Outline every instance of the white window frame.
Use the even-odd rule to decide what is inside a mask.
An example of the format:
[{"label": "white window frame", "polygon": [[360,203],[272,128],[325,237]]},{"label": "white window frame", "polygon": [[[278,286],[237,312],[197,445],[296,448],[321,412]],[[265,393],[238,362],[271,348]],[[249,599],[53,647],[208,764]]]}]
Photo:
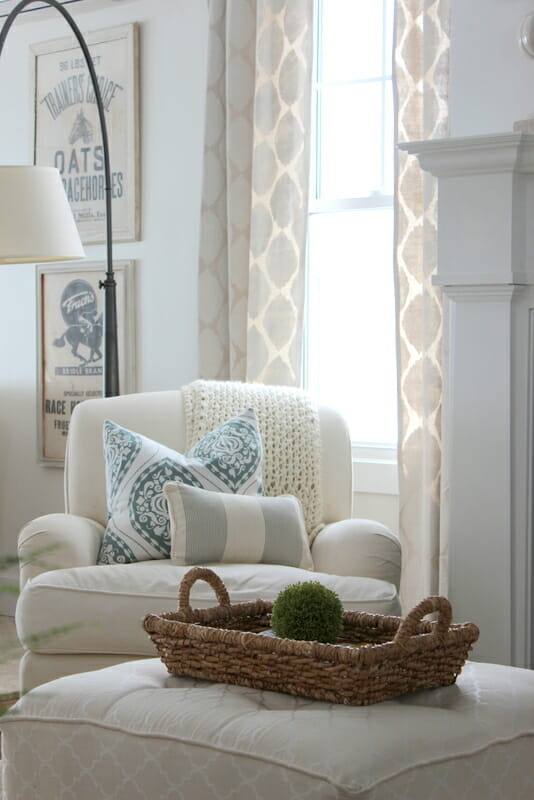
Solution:
[{"label": "white window frame", "polygon": [[[352,441],[353,489],[354,493],[398,495],[398,466],[396,445],[389,443],[364,443]],[[319,66],[316,62],[314,69],[315,76],[313,93],[312,112],[315,123],[312,134],[312,155],[313,159],[312,190],[309,202],[308,215],[323,213],[361,209],[393,208],[394,195],[386,195],[380,192],[373,192],[371,196],[317,200],[320,190],[316,155],[319,132],[316,106],[320,92],[321,83],[318,79]],[[383,36],[383,73],[380,79],[383,85],[382,98],[382,114],[385,113],[386,97],[385,93],[386,81],[392,77],[385,67],[386,52],[385,41],[386,33],[384,29]],[[315,0],[315,13],[317,22],[314,35],[314,51],[317,55],[317,33],[324,0]],[[304,385],[308,384],[306,370],[308,363],[305,336],[304,368]],[[383,176],[385,168],[385,160],[383,156],[381,167]],[[309,311],[308,301],[306,303],[306,316]],[[364,81],[352,81],[348,83],[359,83]],[[305,326],[309,327],[308,317]]]}]

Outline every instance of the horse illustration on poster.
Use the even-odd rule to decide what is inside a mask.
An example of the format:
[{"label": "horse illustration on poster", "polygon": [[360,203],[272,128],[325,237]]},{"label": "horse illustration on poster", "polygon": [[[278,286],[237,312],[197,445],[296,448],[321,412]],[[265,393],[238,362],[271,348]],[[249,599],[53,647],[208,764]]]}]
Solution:
[{"label": "horse illustration on poster", "polygon": [[[71,280],[65,287],[60,300],[61,314],[67,326],[63,333],[53,341],[54,346],[59,348],[63,347],[68,343],[71,349],[71,354],[85,364],[103,359],[102,358],[101,346],[103,333],[103,313],[98,314],[98,303],[96,294],[93,288],[87,281],[80,279]],[[78,351],[81,345],[82,352]]]}]

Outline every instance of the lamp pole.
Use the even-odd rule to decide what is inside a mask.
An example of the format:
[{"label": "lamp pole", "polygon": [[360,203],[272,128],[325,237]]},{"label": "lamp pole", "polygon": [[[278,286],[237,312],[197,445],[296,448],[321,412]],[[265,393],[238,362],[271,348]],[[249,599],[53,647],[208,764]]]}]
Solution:
[{"label": "lamp pole", "polygon": [[[89,49],[80,30],[72,17],[57,0],[38,0],[55,9],[64,17],[74,34],[84,55],[91,79],[98,111],[101,133],[104,161],[105,185],[106,229],[106,278],[98,284],[104,291],[104,349],[103,394],[106,397],[119,395],[118,348],[116,298],[116,282],[113,269],[112,248],[112,190],[109,147],[104,107],[95,69]],[[15,19],[25,8],[37,0],[21,0],[8,15],[0,32],[0,57],[8,33]]]}]

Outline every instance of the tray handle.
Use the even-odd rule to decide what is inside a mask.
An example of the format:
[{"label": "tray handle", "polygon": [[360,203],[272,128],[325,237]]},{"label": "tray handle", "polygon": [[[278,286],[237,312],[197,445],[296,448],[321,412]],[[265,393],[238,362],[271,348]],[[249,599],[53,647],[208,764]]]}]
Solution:
[{"label": "tray handle", "polygon": [[230,599],[225,586],[221,578],[209,568],[195,567],[188,571],[183,577],[179,588],[178,599],[178,611],[184,612],[190,614],[193,612],[189,602],[190,596],[190,591],[194,583],[198,580],[204,580],[212,587],[221,606],[230,606]]},{"label": "tray handle", "polygon": [[423,617],[432,612],[438,612],[438,617],[437,622],[430,636],[441,640],[445,639],[451,623],[452,617],[452,609],[450,603],[445,597],[437,596],[432,596],[425,599],[412,609],[412,610],[401,623],[394,638],[394,642],[402,645],[413,635],[419,623]]}]

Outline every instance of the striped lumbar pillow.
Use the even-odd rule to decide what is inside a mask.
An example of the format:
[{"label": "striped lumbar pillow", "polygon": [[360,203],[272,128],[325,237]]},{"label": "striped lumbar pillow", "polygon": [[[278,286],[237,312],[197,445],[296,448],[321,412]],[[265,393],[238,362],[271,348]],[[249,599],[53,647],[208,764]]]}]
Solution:
[{"label": "striped lumbar pillow", "polygon": [[227,494],[205,490],[175,482],[167,482],[164,488],[167,499],[171,528],[171,559],[182,565],[220,562],[241,563],[268,563],[314,569],[300,502],[293,496],[268,497]]}]

